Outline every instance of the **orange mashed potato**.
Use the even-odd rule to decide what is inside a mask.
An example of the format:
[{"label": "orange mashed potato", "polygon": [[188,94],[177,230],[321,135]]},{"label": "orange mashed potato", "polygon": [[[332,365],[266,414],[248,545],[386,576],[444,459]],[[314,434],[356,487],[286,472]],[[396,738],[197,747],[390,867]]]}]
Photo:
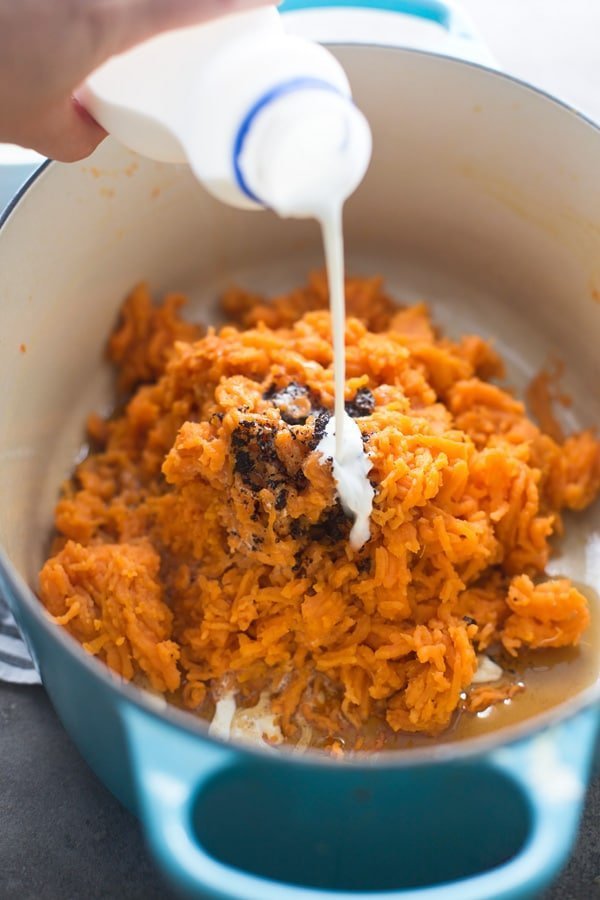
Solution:
[{"label": "orange mashed potato", "polygon": [[543,578],[552,534],[561,531],[561,509],[584,509],[600,490],[600,443],[588,430],[559,442],[531,422],[521,402],[489,380],[502,374],[502,362],[488,342],[474,335],[454,342],[436,333],[425,305],[399,309],[384,292],[380,278],[347,280],[347,409],[359,425],[372,465],[370,477],[376,490],[369,541],[357,552],[348,545],[349,522],[337,499],[330,463],[315,451],[333,406],[331,328],[325,279],[318,274],[303,288],[271,301],[232,289],[222,301],[231,325],[204,333],[178,317],[183,298],[170,296],[156,309],[143,286],[128,297],[109,347],[124,400],[111,418],[89,417],[91,451],[66,485],[56,509],[57,541],[40,575],[40,598],[57,622],[116,672],[209,719],[224,691],[234,692],[239,706],[251,707],[267,695],[285,740],[296,743],[308,727],[318,747],[365,746],[365,723],[375,724],[380,747],[393,732],[441,733],[460,709],[479,710],[522,689],[506,678],[497,685],[472,685],[479,653],[496,644],[513,656],[523,649],[574,646],[590,621],[586,599],[568,580]]}]

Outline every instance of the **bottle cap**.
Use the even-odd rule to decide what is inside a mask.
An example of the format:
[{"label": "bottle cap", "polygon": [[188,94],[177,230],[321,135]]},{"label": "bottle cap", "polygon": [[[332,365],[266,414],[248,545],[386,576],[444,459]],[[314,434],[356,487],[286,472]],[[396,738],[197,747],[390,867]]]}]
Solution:
[{"label": "bottle cap", "polygon": [[258,101],[243,122],[238,133],[234,155],[234,166],[239,185],[249,197],[283,216],[306,217],[319,217],[334,205],[341,206],[363,179],[371,157],[371,135],[368,123],[349,97],[327,83],[309,79],[299,79],[295,82],[278,86]]}]

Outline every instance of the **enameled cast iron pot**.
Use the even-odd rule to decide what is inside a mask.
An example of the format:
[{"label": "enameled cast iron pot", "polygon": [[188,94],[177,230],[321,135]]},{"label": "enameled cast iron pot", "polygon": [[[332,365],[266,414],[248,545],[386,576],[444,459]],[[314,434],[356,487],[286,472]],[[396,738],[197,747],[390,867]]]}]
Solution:
[{"label": "enameled cast iron pot", "polygon": [[[30,645],[57,712],[91,767],[114,793],[140,816],[154,855],[168,879],[185,895],[260,900],[353,900],[369,897],[409,900],[485,900],[530,897],[546,885],[565,861],[576,831],[598,727],[598,686],[519,727],[463,743],[351,762],[229,746],[208,737],[206,725],[117,680],[47,617],[33,593],[46,548],[59,484],[78,455],[86,413],[110,407],[110,376],[103,361],[103,348],[124,294],[142,278],[157,291],[176,289],[191,293],[193,314],[210,320],[212,300],[231,279],[266,292],[298,284],[322,259],[318,231],[312,223],[282,222],[269,213],[241,213],[212,202],[186,169],[142,161],[109,139],[83,164],[43,166],[7,212],[0,231],[0,537],[2,545],[0,584]],[[537,91],[472,61],[483,58],[459,14],[443,3],[383,1],[384,10],[291,12],[295,28],[346,41],[336,49],[374,131],[374,158],[368,177],[346,209],[347,266],[352,273],[383,273],[400,299],[429,298],[436,318],[451,333],[470,331],[493,336],[509,363],[509,380],[519,387],[555,352],[567,365],[566,387],[574,399],[566,424],[573,427],[600,422],[598,343],[600,332],[600,133],[591,123]],[[588,583],[600,582],[598,506],[573,522],[553,569]],[[399,42],[396,10],[429,17],[448,28],[448,48],[471,62],[389,46]]]}]

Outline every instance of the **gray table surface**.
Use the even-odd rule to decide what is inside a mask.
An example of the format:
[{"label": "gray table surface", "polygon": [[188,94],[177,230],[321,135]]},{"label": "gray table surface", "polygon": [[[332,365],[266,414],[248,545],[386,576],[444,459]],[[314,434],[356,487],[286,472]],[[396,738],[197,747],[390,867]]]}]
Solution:
[{"label": "gray table surface", "polygon": [[[144,847],[139,826],[89,771],[66,735],[42,689],[0,684],[0,900],[168,900],[172,895],[162,883]],[[600,54],[597,47],[600,30],[600,0],[463,0],[503,68],[555,94],[595,118],[600,118]],[[591,787],[577,845],[568,867],[544,900],[600,900],[600,778]],[[0,169],[0,208],[3,201]]]}]

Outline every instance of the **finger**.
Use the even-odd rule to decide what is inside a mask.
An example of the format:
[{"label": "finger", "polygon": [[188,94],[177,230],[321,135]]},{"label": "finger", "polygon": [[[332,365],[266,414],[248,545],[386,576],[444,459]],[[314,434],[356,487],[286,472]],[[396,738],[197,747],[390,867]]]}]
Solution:
[{"label": "finger", "polygon": [[73,97],[46,111],[35,122],[28,132],[20,138],[19,142],[55,160],[63,162],[72,162],[88,157],[106,136],[106,132]]},{"label": "finger", "polygon": [[97,5],[94,15],[97,16],[95,25],[105,37],[102,41],[106,56],[122,51],[161,32],[198,23],[235,12],[266,5],[274,5],[272,0],[117,0],[112,2],[102,2]]}]

